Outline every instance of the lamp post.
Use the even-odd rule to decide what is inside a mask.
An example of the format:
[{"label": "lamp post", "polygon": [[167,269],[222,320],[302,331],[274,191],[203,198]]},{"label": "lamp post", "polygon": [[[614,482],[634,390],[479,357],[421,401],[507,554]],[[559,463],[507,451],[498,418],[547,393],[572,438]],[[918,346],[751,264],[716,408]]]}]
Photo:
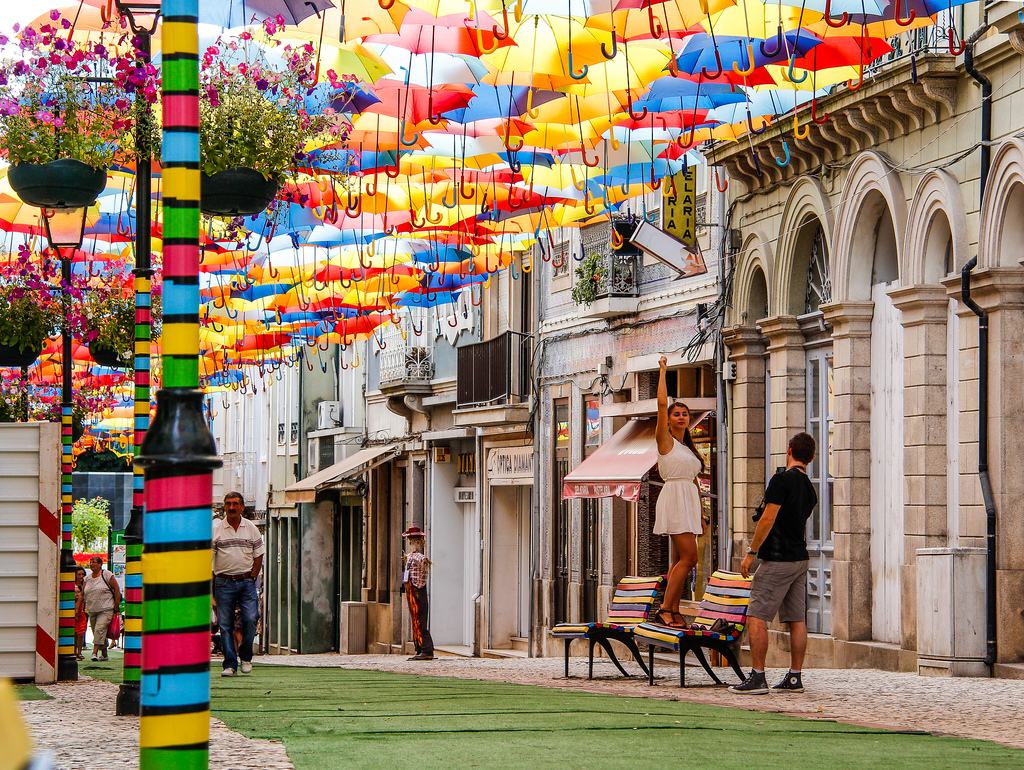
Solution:
[{"label": "lamp post", "polygon": [[[134,425],[133,455],[137,456],[149,425],[150,393],[151,291],[151,232],[152,226],[151,193],[152,150],[150,140],[153,115],[147,100],[137,99],[135,133],[136,155],[136,193],[135,276]],[[144,531],[144,475],[141,467],[135,465],[133,480],[133,502],[124,536],[126,547],[126,614],[124,634],[124,668],[115,708],[116,715],[136,716],[140,713],[141,652],[143,591],[142,558]],[[161,2],[130,2],[116,0],[117,12],[127,20],[135,36],[139,62],[147,65],[151,54],[151,38],[160,19]]]},{"label": "lamp post", "polygon": [[44,226],[49,244],[58,251],[61,261],[61,269],[65,323],[62,329],[62,407],[61,428],[62,442],[61,465],[61,551],[59,571],[59,588],[57,681],[74,681],[78,679],[78,668],[74,644],[75,570],[72,543],[72,413],[73,409],[72,372],[73,368],[71,338],[67,325],[70,306],[70,296],[66,290],[71,281],[71,267],[70,256],[65,255],[64,249],[78,249],[81,245],[85,226],[86,208],[74,209],[42,209]]}]

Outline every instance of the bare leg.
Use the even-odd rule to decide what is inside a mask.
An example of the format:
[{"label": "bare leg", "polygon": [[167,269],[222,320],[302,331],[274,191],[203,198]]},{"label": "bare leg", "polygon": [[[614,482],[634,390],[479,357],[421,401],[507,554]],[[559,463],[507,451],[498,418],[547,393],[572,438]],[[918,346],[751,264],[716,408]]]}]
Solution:
[{"label": "bare leg", "polygon": [[697,544],[695,534],[691,533],[671,534],[672,542],[677,559],[669,569],[663,606],[674,613],[678,612],[685,581],[691,571],[697,562]]},{"label": "bare leg", "polygon": [[761,619],[747,616],[747,624],[753,669],[762,671],[764,670],[768,646],[768,634],[767,625],[765,621]]},{"label": "bare leg", "polygon": [[806,622],[789,622],[791,655],[791,670],[796,671],[801,671],[806,651],[807,643],[807,629]]}]

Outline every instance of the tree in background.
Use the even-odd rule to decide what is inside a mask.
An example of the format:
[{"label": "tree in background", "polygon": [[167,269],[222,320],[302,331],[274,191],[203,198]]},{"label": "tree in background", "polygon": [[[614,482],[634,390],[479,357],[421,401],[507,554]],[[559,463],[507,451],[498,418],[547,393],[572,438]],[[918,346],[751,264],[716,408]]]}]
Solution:
[{"label": "tree in background", "polygon": [[91,500],[80,499],[74,503],[72,514],[72,528],[73,546],[76,553],[94,553],[106,550],[106,540],[110,526],[109,509],[110,505],[109,501],[103,498],[97,497]]}]

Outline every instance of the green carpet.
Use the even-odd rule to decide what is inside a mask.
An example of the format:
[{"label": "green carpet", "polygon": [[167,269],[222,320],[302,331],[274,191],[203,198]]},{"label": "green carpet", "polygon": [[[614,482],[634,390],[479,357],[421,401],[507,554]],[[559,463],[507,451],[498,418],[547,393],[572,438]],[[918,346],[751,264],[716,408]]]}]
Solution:
[{"label": "green carpet", "polygon": [[34,685],[15,685],[14,689],[16,698],[23,701],[48,700],[53,699],[53,697]]},{"label": "green carpet", "polygon": [[[873,770],[898,764],[902,768],[1018,768],[1024,766],[1024,752],[983,741],[936,737],[922,733],[894,732],[760,712],[671,701],[574,692],[527,685],[329,668],[306,668],[257,665],[252,674],[229,679],[220,677],[217,665],[212,676],[212,712],[234,730],[250,737],[282,740],[297,770],[332,770],[336,768],[463,767],[537,768],[558,765],[583,768],[622,768],[644,763],[679,766],[689,764],[793,770],[827,767]],[[81,673],[120,683],[120,661],[103,664],[83,663]]]}]

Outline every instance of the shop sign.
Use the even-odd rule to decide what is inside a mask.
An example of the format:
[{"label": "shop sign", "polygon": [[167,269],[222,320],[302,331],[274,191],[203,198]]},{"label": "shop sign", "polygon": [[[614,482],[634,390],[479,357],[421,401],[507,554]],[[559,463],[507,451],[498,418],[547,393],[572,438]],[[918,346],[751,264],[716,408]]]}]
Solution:
[{"label": "shop sign", "polygon": [[679,173],[669,178],[663,186],[664,202],[664,230],[691,247],[696,246],[696,168],[692,166],[684,173]]},{"label": "shop sign", "polygon": [[523,479],[527,479],[532,482],[535,464],[535,452],[533,446],[521,446],[519,447],[502,447],[491,449],[488,453],[487,471],[490,482],[497,482]]}]

